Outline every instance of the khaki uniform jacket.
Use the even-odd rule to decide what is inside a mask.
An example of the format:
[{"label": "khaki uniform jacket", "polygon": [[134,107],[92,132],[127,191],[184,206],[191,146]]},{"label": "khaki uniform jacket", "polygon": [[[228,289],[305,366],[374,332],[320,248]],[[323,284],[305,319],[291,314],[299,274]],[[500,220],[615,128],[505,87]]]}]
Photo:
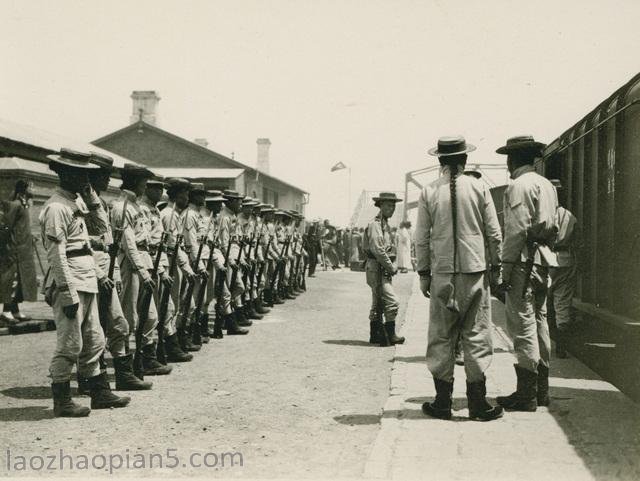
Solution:
[{"label": "khaki uniform jacket", "polygon": [[[527,232],[531,226],[543,223],[548,230],[557,229],[557,215],[558,201],[555,189],[548,179],[536,173],[532,165],[525,165],[515,170],[512,175],[513,182],[507,188],[504,195],[504,239],[503,252],[504,266],[503,275],[507,283],[512,266],[517,263],[525,263],[528,257],[527,238]],[[549,246],[541,245],[537,250],[534,259],[534,264],[542,266],[555,267],[557,263],[556,255]]]},{"label": "khaki uniform jacket", "polygon": [[573,266],[576,262],[576,251],[580,246],[580,237],[579,228],[576,217],[568,210],[560,206],[557,212],[558,222],[558,234],[554,249],[557,255],[557,262],[559,267],[566,267]]},{"label": "khaki uniform jacket", "polygon": [[[181,229],[184,230],[184,222],[186,210],[179,212],[174,203],[169,203],[160,213],[160,217],[164,231],[167,233],[167,243],[166,248],[172,251],[177,248],[177,256],[178,254],[177,264],[182,271],[188,273],[193,274],[188,257],[183,248],[182,243],[176,247],[178,235],[182,235]],[[170,252],[171,256],[174,253]]]},{"label": "khaki uniform jacket", "polygon": [[387,220],[382,218],[380,214],[366,227],[364,235],[363,243],[367,259],[367,272],[370,268],[371,260],[375,260],[387,273],[391,273],[395,270],[392,262],[389,256],[393,241],[389,225]]},{"label": "khaki uniform jacket", "polygon": [[429,271],[440,274],[461,273],[474,273],[486,271],[488,263],[497,266],[501,264],[501,233],[496,211],[489,189],[484,182],[469,176],[458,175],[456,179],[457,235],[457,266],[453,267],[453,225],[451,208],[450,175],[449,168],[443,168],[441,177],[434,181],[423,189],[418,202],[418,213],[415,234],[415,246],[418,272]]},{"label": "khaki uniform jacket", "polygon": [[49,264],[49,268],[43,286],[45,292],[55,289],[65,307],[79,302],[78,292],[98,293],[95,261],[91,255],[87,255],[67,258],[69,252],[90,249],[89,231],[86,224],[91,224],[93,232],[107,232],[108,216],[95,192],[89,209],[80,196],[59,188],[45,203],[39,218],[42,236]]}]

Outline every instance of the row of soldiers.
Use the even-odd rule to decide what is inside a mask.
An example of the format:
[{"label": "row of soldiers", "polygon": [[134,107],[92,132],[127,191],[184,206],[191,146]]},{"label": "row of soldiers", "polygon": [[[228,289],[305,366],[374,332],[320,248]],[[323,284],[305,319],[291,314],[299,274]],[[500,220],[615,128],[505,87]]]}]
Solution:
[{"label": "row of soldiers", "polygon": [[[63,148],[59,154],[49,156],[51,169],[59,175],[59,188],[45,204],[39,219],[50,268],[44,282],[45,299],[53,307],[57,331],[57,344],[50,366],[55,416],[86,417],[91,410],[72,401],[70,384],[73,368],[77,366],[79,392],[90,395],[92,409],[123,407],[130,403],[130,397],[116,395],[111,390],[106,373],[105,350],[113,357],[116,390],[150,390],[153,384],[144,377],[171,374],[171,363],[187,362],[211,339],[223,339],[225,329],[228,335],[246,335],[253,321],[262,318],[275,305],[296,297],[307,289],[305,274],[308,258],[300,228],[304,216],[293,211],[280,210],[234,191],[206,191],[203,185],[180,178],[160,179],[144,167],[126,163],[120,171],[122,181],[120,197],[108,205],[102,197],[115,170],[112,158],[96,153],[87,154]],[[161,205],[165,187],[168,201]],[[135,339],[135,347],[129,343],[132,335]]]}]

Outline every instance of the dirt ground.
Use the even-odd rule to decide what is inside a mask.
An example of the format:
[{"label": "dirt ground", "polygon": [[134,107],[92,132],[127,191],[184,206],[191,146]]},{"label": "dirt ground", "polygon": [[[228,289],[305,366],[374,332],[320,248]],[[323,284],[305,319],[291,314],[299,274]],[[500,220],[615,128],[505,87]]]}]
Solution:
[{"label": "dirt ground", "polygon": [[[131,404],[126,409],[93,411],[88,418],[74,419],[53,418],[47,369],[55,340],[55,332],[0,337],[1,376],[0,383],[0,430],[4,446],[0,453],[0,472],[4,475],[40,475],[87,476],[112,474],[143,476],[203,476],[265,478],[283,477],[296,478],[360,477],[369,452],[378,432],[383,404],[388,397],[391,362],[395,349],[374,347],[368,344],[368,309],[371,295],[364,281],[364,274],[346,271],[318,272],[316,278],[308,280],[309,291],[295,301],[288,302],[254,324],[248,336],[232,336],[206,345],[191,363],[175,365],[171,376],[148,378],[154,381],[154,390],[132,394]],[[403,318],[414,275],[399,275],[394,283],[401,300],[400,322]],[[75,396],[76,401],[89,406],[89,397]],[[60,471],[61,454],[73,459],[64,458]],[[161,454],[164,468],[158,468]]]}]

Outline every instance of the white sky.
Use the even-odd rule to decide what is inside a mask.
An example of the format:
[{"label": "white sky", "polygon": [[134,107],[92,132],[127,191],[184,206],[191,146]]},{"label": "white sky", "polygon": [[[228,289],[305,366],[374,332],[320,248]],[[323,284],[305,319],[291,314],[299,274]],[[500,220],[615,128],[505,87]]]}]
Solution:
[{"label": "white sky", "polygon": [[131,90],[157,90],[161,97],[159,126],[187,138],[206,137],[212,149],[254,166],[257,137],[271,138],[271,172],[311,192],[308,213],[344,223],[347,217],[347,171],[328,172],[338,160],[352,167],[352,205],[361,190],[403,190],[404,173],[435,162],[425,154],[441,135],[462,134],[479,147],[469,161],[493,163],[505,160],[493,152],[508,136],[529,133],[548,143],[640,70],[640,1],[465,1],[353,0],[111,1],[100,2],[0,0],[2,19],[0,33],[3,67],[0,79],[0,117],[89,141],[127,125],[131,112]]}]

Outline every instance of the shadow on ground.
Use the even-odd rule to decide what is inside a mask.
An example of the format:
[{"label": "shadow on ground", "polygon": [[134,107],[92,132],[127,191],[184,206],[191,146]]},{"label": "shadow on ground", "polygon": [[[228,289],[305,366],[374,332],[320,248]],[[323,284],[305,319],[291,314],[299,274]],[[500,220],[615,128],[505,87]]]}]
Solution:
[{"label": "shadow on ground", "polygon": [[50,419],[54,417],[52,409],[48,406],[29,406],[27,407],[6,408],[0,409],[0,422],[19,421],[38,421],[46,419]]}]

